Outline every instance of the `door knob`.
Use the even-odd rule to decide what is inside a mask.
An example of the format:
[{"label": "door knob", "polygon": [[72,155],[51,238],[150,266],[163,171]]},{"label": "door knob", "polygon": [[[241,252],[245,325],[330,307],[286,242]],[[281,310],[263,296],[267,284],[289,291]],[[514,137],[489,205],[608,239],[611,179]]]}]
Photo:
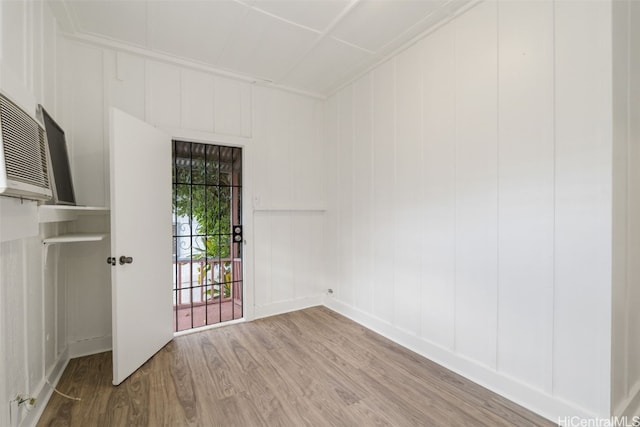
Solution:
[{"label": "door knob", "polygon": [[117,265],[116,264],[116,258],[114,257],[108,257],[107,259],[107,263],[113,266]]},{"label": "door knob", "polygon": [[130,264],[133,262],[133,258],[131,257],[121,256],[119,259],[119,264],[122,265],[126,264]]}]

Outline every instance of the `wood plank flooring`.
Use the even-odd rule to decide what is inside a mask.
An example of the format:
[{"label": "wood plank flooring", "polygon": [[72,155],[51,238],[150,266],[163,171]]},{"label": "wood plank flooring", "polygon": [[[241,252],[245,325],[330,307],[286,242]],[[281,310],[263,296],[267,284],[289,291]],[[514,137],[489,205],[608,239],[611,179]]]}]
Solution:
[{"label": "wood plank flooring", "polygon": [[38,426],[291,426],[548,426],[554,424],[454,373],[400,346],[324,307],[316,307],[264,319],[228,326],[176,338],[118,387],[111,385],[111,352],[71,360],[58,385],[60,391],[83,399],[75,402],[54,394],[45,409]]}]

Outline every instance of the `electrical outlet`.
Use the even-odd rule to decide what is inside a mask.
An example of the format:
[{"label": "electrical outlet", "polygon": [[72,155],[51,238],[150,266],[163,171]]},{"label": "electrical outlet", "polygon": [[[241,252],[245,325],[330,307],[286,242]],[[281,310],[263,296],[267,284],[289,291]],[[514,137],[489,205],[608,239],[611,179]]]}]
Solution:
[{"label": "electrical outlet", "polygon": [[32,397],[31,396],[27,402],[26,401],[26,406],[27,410],[31,411],[35,406],[36,402],[36,398]]},{"label": "electrical outlet", "polygon": [[36,398],[32,396],[29,396],[18,394],[14,400],[13,402],[16,402],[18,407],[23,406],[28,410],[30,410],[34,407],[36,402]]}]

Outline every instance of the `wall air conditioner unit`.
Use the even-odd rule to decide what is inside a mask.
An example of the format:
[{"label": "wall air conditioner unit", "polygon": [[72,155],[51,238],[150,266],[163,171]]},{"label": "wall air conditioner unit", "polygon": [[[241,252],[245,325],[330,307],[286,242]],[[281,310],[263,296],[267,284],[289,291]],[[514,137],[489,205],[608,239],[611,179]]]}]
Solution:
[{"label": "wall air conditioner unit", "polygon": [[0,196],[10,196],[36,200],[49,200],[52,195],[49,178],[46,133],[42,125],[31,115],[18,106],[3,94],[0,92]]}]

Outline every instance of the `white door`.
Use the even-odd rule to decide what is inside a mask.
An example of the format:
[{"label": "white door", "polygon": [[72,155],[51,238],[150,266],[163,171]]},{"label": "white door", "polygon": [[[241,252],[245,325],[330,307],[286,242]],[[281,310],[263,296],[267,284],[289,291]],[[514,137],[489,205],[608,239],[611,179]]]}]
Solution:
[{"label": "white door", "polygon": [[112,109],[110,113],[111,232],[111,237],[112,275],[113,385],[118,385],[173,338],[172,265],[171,141],[168,136],[150,125],[117,109]]}]

